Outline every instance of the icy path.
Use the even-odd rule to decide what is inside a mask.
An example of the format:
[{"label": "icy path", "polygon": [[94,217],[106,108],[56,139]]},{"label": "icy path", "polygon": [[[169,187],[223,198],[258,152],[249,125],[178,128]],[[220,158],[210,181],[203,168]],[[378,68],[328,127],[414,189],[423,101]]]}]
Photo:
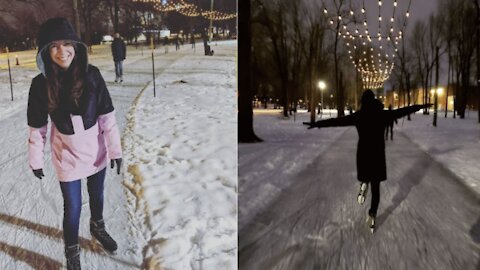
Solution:
[{"label": "icy path", "polygon": [[[15,102],[5,103],[2,96],[2,112],[6,112],[0,117],[0,178],[2,182],[0,196],[0,269],[60,269],[64,263],[62,228],[63,202],[58,182],[55,178],[50,158],[49,143],[46,149],[44,171],[47,177],[40,181],[33,176],[28,166],[27,154],[26,96],[31,78],[38,73],[28,68],[17,68]],[[96,246],[91,243],[88,225],[89,214],[88,195],[83,181],[83,203],[80,227],[82,266],[87,269],[139,269],[143,262],[142,251],[137,245],[138,241],[132,233],[131,226],[134,216],[128,213],[126,207],[127,202],[122,184],[122,176],[118,176],[108,169],[105,190],[105,204],[104,215],[107,226],[119,244],[118,256],[108,256]],[[151,66],[148,50],[143,57],[139,51],[130,50],[130,56],[124,64],[125,81],[122,85],[112,84],[114,73],[107,47],[102,49],[107,52],[102,55],[101,51],[91,59],[93,64],[99,67],[106,80],[113,99],[118,123],[121,131],[125,129],[127,123],[126,114],[138,93],[151,82]],[[158,53],[156,60],[157,78],[171,63],[192,52],[186,49],[177,53],[164,54]],[[4,83],[1,88],[7,88]]]},{"label": "icy path", "polygon": [[[239,236],[239,269],[476,269],[480,268],[480,221],[479,216],[480,202],[473,192],[465,187],[456,177],[435,161],[404,135],[397,132],[394,142],[387,142],[387,160],[388,180],[382,184],[376,234],[370,234],[365,222],[370,196],[365,206],[359,206],[356,201],[358,185],[356,179],[355,154],[358,137],[354,128],[330,128],[310,131],[319,138],[337,136],[332,143],[326,143],[318,153],[303,161],[303,168],[290,176],[290,182],[280,186],[275,177],[267,177],[257,178],[258,185],[264,186],[268,183],[279,191],[275,196],[269,196],[259,205],[262,209],[251,216],[251,211],[239,212]],[[245,181],[248,187],[256,185],[249,179],[251,165],[243,162],[251,156],[267,150],[272,145],[263,146],[259,143],[254,151],[246,145],[240,145],[239,167],[240,174],[239,181]],[[248,204],[262,199],[263,193],[249,191],[245,193],[240,184],[239,209],[251,209]],[[296,148],[285,160],[298,160],[297,156],[303,155],[302,149]],[[297,145],[302,138],[298,136],[282,143],[286,145]],[[306,137],[307,144],[311,139],[309,133]],[[308,153],[313,153],[307,148]]]}]

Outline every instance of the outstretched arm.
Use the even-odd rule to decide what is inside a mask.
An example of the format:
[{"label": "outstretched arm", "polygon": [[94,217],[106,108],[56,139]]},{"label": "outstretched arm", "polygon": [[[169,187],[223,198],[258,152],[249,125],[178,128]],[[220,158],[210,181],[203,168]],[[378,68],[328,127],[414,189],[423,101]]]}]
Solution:
[{"label": "outstretched arm", "polygon": [[346,126],[351,126],[356,124],[357,120],[357,113],[355,113],[350,115],[338,118],[332,118],[324,120],[321,120],[314,123],[313,124],[309,122],[304,122],[303,124],[311,126],[308,128],[312,128],[317,127],[317,128],[324,127]]},{"label": "outstretched arm", "polygon": [[401,118],[408,115],[425,108],[432,106],[432,104],[425,104],[423,105],[414,105],[401,108],[394,110],[393,110],[391,115],[393,119],[391,120],[397,120],[395,119]]}]

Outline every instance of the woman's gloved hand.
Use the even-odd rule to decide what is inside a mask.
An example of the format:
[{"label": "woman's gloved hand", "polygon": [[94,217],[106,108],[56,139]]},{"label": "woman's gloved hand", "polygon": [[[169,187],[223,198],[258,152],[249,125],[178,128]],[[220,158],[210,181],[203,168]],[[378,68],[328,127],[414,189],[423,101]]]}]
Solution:
[{"label": "woman's gloved hand", "polygon": [[43,172],[43,169],[35,169],[37,170],[32,170],[35,176],[40,179],[45,176]]},{"label": "woman's gloved hand", "polygon": [[111,168],[114,168],[115,162],[117,166],[117,174],[120,174],[120,171],[122,162],[122,158],[117,158],[119,159],[111,159]]}]

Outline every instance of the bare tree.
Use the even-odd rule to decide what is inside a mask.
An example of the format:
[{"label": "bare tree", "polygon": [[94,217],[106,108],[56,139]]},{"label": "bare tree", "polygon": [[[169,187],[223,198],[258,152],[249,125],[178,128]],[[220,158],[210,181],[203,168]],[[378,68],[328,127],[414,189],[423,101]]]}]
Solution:
[{"label": "bare tree", "polygon": [[243,56],[238,61],[239,72],[238,89],[238,142],[255,142],[262,141],[255,134],[253,128],[252,90],[250,69],[251,61],[251,34],[250,17],[251,11],[250,0],[249,0],[239,2],[239,19],[238,24],[239,34],[238,32],[239,54]]},{"label": "bare tree", "polygon": [[472,0],[475,7],[476,15],[476,59],[477,69],[476,73],[477,89],[477,102],[478,120],[479,124],[480,122],[480,1],[478,0]]},{"label": "bare tree", "polygon": [[456,16],[457,26],[454,31],[456,36],[455,40],[458,60],[458,65],[457,78],[460,77],[460,88],[456,95],[459,95],[458,112],[461,119],[465,118],[465,113],[468,97],[468,92],[470,85],[470,76],[472,60],[475,47],[475,36],[476,30],[475,21],[476,23],[475,13],[471,1],[461,0],[457,1],[458,14],[463,14],[460,16]]}]

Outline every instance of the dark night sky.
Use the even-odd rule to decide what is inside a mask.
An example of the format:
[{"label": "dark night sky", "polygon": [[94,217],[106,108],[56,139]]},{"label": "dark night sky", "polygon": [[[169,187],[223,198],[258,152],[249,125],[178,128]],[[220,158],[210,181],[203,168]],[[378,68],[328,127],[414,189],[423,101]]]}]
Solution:
[{"label": "dark night sky", "polygon": [[[410,8],[410,19],[408,22],[407,36],[412,27],[415,21],[420,20],[426,20],[430,14],[436,11],[437,7],[437,0],[412,0]],[[365,0],[365,5],[368,15],[368,25],[375,25],[375,27],[371,30],[378,29],[378,0]],[[390,19],[392,12],[393,4],[394,0],[382,0],[382,15],[384,18]],[[401,13],[403,17],[408,7],[409,0],[397,0],[397,6],[396,11],[397,17]]]}]

